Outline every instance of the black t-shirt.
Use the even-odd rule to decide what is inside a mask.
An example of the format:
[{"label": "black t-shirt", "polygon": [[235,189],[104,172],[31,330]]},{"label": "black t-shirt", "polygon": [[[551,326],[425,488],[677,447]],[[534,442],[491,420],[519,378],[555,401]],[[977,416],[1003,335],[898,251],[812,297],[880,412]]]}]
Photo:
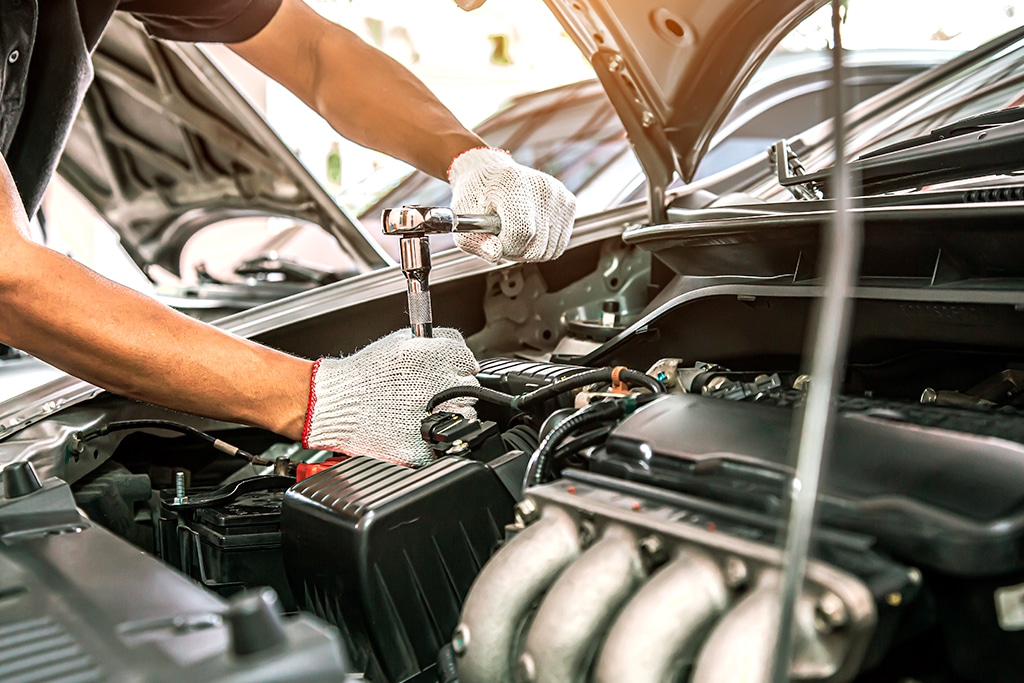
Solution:
[{"label": "black t-shirt", "polygon": [[29,215],[34,213],[55,167],[93,73],[90,57],[115,9],[133,13],[154,37],[193,42],[240,42],[254,35],[268,23],[278,9],[282,0],[0,0],[0,70],[0,150],[6,159]]}]

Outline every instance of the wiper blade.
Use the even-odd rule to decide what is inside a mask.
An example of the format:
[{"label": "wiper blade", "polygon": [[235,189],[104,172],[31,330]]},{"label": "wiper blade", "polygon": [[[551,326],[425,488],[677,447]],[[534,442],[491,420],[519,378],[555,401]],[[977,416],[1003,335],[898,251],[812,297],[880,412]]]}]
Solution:
[{"label": "wiper blade", "polygon": [[981,131],[998,126],[1024,120],[1024,107],[1013,107],[990,111],[964,118],[934,129],[925,135],[915,137],[892,144],[860,156],[859,160],[867,159],[919,146],[941,140]]},{"label": "wiper blade", "polygon": [[[1024,170],[1024,113],[1018,113],[1018,120],[1000,124],[995,122],[995,112],[985,121],[964,125],[968,119],[945,127],[951,131],[963,130],[954,136],[924,141],[916,145],[863,157],[849,164],[849,171],[858,175],[863,193],[867,195],[921,188],[927,185],[991,175],[1008,174]],[[782,186],[801,185],[817,188],[825,198],[830,196],[831,167],[813,173],[793,175],[779,181]]]}]

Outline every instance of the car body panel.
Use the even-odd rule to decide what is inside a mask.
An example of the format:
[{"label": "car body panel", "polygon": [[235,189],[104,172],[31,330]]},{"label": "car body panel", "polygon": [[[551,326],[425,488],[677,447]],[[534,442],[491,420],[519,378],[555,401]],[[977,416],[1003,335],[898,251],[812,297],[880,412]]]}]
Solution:
[{"label": "car body panel", "polygon": [[95,77],[74,126],[57,170],[119,234],[123,245],[141,269],[155,264],[177,275],[184,243],[202,227],[230,217],[260,215],[293,218],[314,223],[335,237],[351,258],[354,271],[361,272],[386,265],[392,261],[326,193],[252,106],[197,46],[151,40],[137,22],[119,12],[112,20],[93,56]]},{"label": "car body panel", "polygon": [[821,0],[779,0],[718,2],[712,3],[684,0],[667,3],[650,0],[545,0],[553,12],[593,66],[619,114],[655,193],[667,187],[676,171],[687,183],[693,176],[716,131],[736,101],[742,89],[781,38],[822,4]]}]

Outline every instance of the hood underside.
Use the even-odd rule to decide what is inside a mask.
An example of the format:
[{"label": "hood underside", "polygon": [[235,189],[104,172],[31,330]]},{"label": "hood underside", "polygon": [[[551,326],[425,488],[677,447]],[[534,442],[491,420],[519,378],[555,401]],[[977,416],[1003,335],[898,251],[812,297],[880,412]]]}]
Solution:
[{"label": "hood underside", "polygon": [[749,79],[781,38],[825,1],[823,0],[544,0],[594,67],[624,124],[652,187],[666,188],[675,172],[689,183],[713,136]]},{"label": "hood underside", "polygon": [[115,15],[93,57],[95,77],[73,128],[58,169],[61,176],[89,201],[119,234],[125,248],[141,268],[155,264],[177,274],[181,248],[198,229],[214,221],[239,215],[263,215],[293,218],[317,224],[336,237],[359,271],[380,267],[386,262],[376,246],[331,199],[254,109],[196,46],[150,40],[141,26],[126,16]]}]

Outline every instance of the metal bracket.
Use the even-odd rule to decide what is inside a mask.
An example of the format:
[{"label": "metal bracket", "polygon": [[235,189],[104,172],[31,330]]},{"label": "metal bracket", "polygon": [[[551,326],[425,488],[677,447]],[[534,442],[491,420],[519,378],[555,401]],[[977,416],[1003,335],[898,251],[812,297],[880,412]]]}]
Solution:
[{"label": "metal bracket", "polygon": [[769,162],[775,170],[779,184],[790,191],[797,200],[810,200],[821,199],[825,196],[816,181],[805,179],[806,171],[796,153],[786,140],[780,140],[768,148]]}]

